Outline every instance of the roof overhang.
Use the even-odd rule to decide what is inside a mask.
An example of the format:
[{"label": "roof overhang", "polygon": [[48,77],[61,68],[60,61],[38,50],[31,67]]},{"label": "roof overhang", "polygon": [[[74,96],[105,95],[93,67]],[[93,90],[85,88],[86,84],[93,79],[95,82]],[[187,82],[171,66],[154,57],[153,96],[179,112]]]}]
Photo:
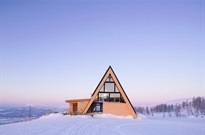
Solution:
[{"label": "roof overhang", "polygon": [[66,100],[65,102],[69,103],[76,102],[89,101],[90,101],[91,98],[87,98],[85,99],[74,99]]}]

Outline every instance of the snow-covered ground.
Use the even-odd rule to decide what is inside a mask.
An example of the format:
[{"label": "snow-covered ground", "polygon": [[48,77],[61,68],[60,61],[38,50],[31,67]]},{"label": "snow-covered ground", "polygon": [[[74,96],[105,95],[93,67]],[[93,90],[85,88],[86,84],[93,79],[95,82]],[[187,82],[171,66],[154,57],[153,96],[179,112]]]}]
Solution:
[{"label": "snow-covered ground", "polygon": [[42,117],[38,119],[30,121],[11,124],[4,125],[0,125],[0,134],[3,135],[205,135],[205,118],[176,118],[172,117],[172,118],[167,117],[163,118],[152,118],[141,115],[138,119],[133,119],[130,117],[122,117],[110,115],[103,114],[101,115],[97,115],[93,117],[89,116],[71,116],[67,115],[65,116],[61,114],[50,114],[50,115]]}]

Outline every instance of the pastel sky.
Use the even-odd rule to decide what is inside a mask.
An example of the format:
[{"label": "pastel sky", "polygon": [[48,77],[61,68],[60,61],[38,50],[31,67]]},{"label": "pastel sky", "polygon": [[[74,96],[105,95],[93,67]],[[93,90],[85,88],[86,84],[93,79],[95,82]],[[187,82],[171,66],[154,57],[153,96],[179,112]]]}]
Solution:
[{"label": "pastel sky", "polygon": [[76,1],[52,0],[36,1],[2,0],[1,5],[1,104],[25,104],[29,103],[56,104],[65,104],[65,99],[82,98],[88,98],[96,87],[109,65],[111,65],[131,101],[135,105],[149,105],[161,103],[171,100],[199,96],[204,96],[204,9],[205,5],[203,0],[163,0],[153,0],[119,1],[115,0],[111,1],[97,1],[93,0],[87,1]]}]

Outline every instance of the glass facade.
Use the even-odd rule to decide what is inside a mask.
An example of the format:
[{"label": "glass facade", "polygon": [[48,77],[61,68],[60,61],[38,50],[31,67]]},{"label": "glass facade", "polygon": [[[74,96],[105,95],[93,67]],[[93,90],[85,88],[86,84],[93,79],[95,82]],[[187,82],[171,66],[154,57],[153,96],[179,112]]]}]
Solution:
[{"label": "glass facade", "polygon": [[102,102],[120,102],[124,103],[124,99],[122,98],[121,94],[113,81],[112,77],[110,75],[106,80],[106,81],[100,90],[98,94],[98,96],[97,101]]},{"label": "glass facade", "polygon": [[108,77],[103,85],[100,90],[95,100],[92,104],[90,108],[89,107],[89,112],[102,112],[103,108],[103,102],[112,102],[125,103],[125,102],[115,83],[110,75],[108,76],[110,77]]}]

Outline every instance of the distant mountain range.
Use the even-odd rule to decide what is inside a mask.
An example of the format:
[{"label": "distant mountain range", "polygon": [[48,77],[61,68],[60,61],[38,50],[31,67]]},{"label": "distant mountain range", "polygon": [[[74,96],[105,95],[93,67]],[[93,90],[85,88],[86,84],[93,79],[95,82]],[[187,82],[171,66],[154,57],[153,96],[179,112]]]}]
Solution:
[{"label": "distant mountain range", "polygon": [[17,106],[1,106],[0,109],[0,125],[5,124],[7,124],[22,121],[26,121],[26,120],[38,118],[44,115],[51,113],[62,112],[67,110],[67,108],[57,107],[48,106],[40,105],[32,105],[30,106],[25,106],[21,107]]}]

